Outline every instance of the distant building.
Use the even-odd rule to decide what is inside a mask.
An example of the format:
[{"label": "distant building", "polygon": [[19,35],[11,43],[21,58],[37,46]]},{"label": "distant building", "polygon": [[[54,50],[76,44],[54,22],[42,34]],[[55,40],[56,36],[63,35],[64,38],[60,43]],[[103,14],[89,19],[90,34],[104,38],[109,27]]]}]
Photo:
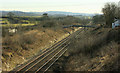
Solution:
[{"label": "distant building", "polygon": [[120,27],[120,19],[115,19],[115,21],[116,22],[112,23],[112,28],[114,29],[116,27]]},{"label": "distant building", "polygon": [[120,2],[119,0],[118,5],[120,8]]},{"label": "distant building", "polygon": [[15,28],[11,28],[7,30],[10,32],[8,33],[16,33],[17,31],[17,29]]}]

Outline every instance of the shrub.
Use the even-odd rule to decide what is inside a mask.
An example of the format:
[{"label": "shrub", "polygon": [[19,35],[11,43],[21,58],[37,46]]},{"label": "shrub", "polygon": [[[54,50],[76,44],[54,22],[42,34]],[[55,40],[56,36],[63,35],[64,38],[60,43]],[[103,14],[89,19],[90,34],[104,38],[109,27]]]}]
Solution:
[{"label": "shrub", "polygon": [[43,23],[43,27],[55,27],[56,23],[55,21],[51,20],[49,21],[44,21]]},{"label": "shrub", "polygon": [[[69,53],[74,54],[82,53],[85,54],[90,54],[95,51],[99,48],[102,47],[100,46],[106,44],[107,35],[109,35],[107,33],[101,34],[97,35],[99,34],[95,35],[94,33],[94,35],[88,32],[89,33],[84,33],[80,34],[79,38],[77,38],[78,40],[73,39],[71,43],[71,47],[70,45],[71,48],[69,52]],[[73,46],[74,44],[74,48]]]}]

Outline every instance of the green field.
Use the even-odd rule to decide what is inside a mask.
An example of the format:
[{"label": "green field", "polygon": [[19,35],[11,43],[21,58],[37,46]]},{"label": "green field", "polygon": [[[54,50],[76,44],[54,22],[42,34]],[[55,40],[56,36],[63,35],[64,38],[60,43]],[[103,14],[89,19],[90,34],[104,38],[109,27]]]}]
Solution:
[{"label": "green field", "polygon": [[0,26],[5,27],[9,27],[10,26],[14,27],[23,26],[32,26],[36,24],[3,24],[1,25]]},{"label": "green field", "polygon": [[[23,22],[28,22],[26,23],[18,23],[14,24],[9,22],[8,19],[1,19],[0,24],[1,24],[0,27],[12,27],[25,26],[32,26],[36,24],[32,23],[31,23],[27,20],[20,20]],[[5,23],[7,24],[4,24]]]}]

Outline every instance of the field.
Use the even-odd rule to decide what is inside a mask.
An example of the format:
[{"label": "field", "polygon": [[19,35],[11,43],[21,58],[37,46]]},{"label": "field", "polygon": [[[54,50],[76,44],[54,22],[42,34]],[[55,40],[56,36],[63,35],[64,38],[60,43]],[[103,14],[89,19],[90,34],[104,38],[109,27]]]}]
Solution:
[{"label": "field", "polygon": [[2,25],[0,25],[0,27],[13,27],[26,26],[32,26],[36,24],[5,24],[7,25],[4,24]]},{"label": "field", "polygon": [[[1,24],[0,27],[20,27],[20,26],[33,26],[33,25],[36,25],[32,23],[30,23],[29,21],[26,20],[21,20],[21,22],[24,22],[24,23],[18,23],[16,24],[16,23],[10,23],[10,21],[7,19],[4,18],[3,19],[0,19],[1,21],[0,23]],[[26,23],[25,22],[26,22]]]}]

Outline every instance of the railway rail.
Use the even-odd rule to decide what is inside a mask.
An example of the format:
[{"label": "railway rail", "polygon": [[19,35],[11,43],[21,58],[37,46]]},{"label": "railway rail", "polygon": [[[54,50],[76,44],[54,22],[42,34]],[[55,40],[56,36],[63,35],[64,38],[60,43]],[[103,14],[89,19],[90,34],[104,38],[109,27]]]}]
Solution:
[{"label": "railway rail", "polygon": [[79,35],[82,30],[83,29],[81,29],[77,31],[72,34],[71,34],[67,37],[58,42],[49,48],[42,50],[42,52],[40,52],[40,54],[26,63],[16,68],[12,71],[8,72],[11,73],[17,73],[21,72],[25,73],[31,71],[35,72],[35,73],[39,72],[43,72],[43,73],[47,71],[61,56],[67,51],[67,47],[70,43],[71,38],[73,38]]}]

